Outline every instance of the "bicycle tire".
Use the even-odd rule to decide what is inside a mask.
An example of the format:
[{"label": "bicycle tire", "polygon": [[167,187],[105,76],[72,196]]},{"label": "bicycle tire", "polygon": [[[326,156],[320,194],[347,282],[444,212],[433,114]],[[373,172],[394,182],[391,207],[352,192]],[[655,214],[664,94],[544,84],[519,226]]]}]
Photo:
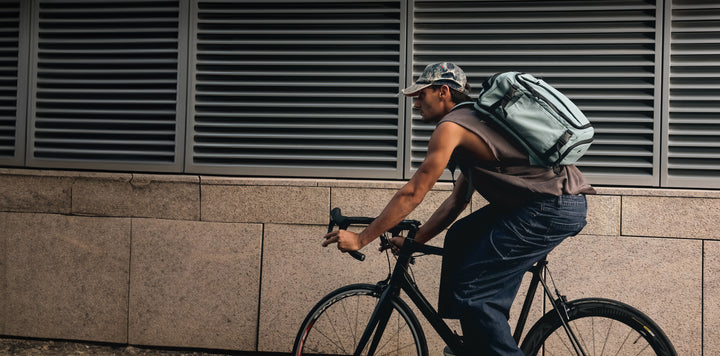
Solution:
[{"label": "bicycle tire", "polygon": [[[379,299],[379,291],[377,286],[368,284],[353,284],[338,289],[330,293],[318,302],[304,320],[295,340],[292,355],[352,355]],[[392,300],[393,312],[377,349],[374,355],[411,355],[428,356],[426,339],[416,316],[403,300],[395,296]],[[361,355],[368,354],[366,349]]]},{"label": "bicycle tire", "polygon": [[[579,340],[581,345],[588,356],[605,354],[616,355],[654,355],[673,356],[677,355],[672,344],[663,331],[647,316],[632,306],[614,300],[595,298],[588,298],[568,302],[568,308],[569,324]],[[562,325],[560,317],[556,311],[552,310],[541,318],[530,330],[522,343],[521,348],[526,355],[572,355],[576,354]]]}]

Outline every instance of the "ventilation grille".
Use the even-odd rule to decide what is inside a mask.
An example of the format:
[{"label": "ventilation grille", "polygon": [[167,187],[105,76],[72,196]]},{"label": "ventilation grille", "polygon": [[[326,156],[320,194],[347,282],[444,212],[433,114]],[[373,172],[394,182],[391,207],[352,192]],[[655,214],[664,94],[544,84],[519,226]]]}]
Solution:
[{"label": "ventilation grille", "polygon": [[197,3],[197,29],[194,86],[194,112],[189,131],[191,143],[189,169],[198,172],[233,173],[247,175],[272,175],[401,178],[398,89],[400,85],[401,19],[400,1],[301,1],[201,1]]},{"label": "ventilation grille", "polygon": [[[544,79],[571,98],[591,120],[597,133],[594,144],[578,165],[595,183],[613,183],[635,185],[657,185],[659,181],[656,162],[661,154],[654,144],[659,116],[654,107],[659,94],[658,73],[656,7],[653,1],[585,1],[458,1],[454,2],[414,1],[413,78],[417,77],[426,64],[444,60],[453,61],[465,69],[477,94],[481,81],[496,72],[512,70],[531,73]],[[414,119],[412,123],[412,158],[408,168],[414,171],[424,158],[431,127],[424,126]]]},{"label": "ventilation grille", "polygon": [[20,5],[19,1],[2,1],[0,5],[0,162],[10,162],[16,155],[16,135],[18,92],[18,67],[19,45],[19,33]]},{"label": "ventilation grille", "polygon": [[162,166],[176,162],[176,115],[178,76],[178,26],[179,10],[178,1],[39,1],[37,33],[37,84],[33,119],[32,158],[41,165],[55,165],[82,167],[84,162],[93,162],[92,169],[108,164],[131,169],[140,165],[151,165],[156,170],[166,170]]},{"label": "ventilation grille", "polygon": [[677,187],[720,188],[720,4],[714,1],[677,1],[672,2],[672,33],[670,40],[669,122],[667,133],[667,155],[664,162],[667,166],[666,186]]}]

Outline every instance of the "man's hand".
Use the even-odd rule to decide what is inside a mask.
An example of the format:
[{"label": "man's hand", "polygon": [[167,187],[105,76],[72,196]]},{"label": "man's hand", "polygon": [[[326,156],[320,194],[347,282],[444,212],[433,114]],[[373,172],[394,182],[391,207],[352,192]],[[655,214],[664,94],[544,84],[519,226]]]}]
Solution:
[{"label": "man's hand", "polygon": [[329,233],[324,236],[325,241],[323,241],[322,246],[325,247],[333,243],[337,243],[338,249],[343,252],[356,251],[360,249],[364,246],[361,242],[360,238],[358,234],[350,231],[344,230],[337,230]]},{"label": "man's hand", "polygon": [[403,244],[405,239],[405,237],[401,236],[394,236],[388,241],[388,245],[383,243],[379,248],[380,253],[381,252],[387,250],[387,249],[391,249],[391,251],[394,255],[398,255],[399,251]]}]

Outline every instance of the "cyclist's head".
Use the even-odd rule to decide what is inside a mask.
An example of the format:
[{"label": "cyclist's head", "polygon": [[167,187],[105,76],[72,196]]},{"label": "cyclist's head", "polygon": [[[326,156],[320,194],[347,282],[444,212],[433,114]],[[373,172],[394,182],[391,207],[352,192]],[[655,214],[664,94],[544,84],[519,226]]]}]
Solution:
[{"label": "cyclist's head", "polygon": [[464,72],[460,67],[450,62],[440,62],[427,65],[424,71],[418,78],[414,84],[402,90],[401,93],[407,96],[412,97],[418,96],[423,89],[431,87],[437,89],[446,84],[450,90],[451,99],[455,104],[466,101],[470,101],[469,93],[471,89]]},{"label": "cyclist's head", "polygon": [[414,85],[402,90],[402,94],[414,98],[413,108],[421,117],[424,122],[437,122],[443,117],[457,104],[471,100],[469,94],[470,87],[467,81],[467,77],[460,67],[447,61],[428,65],[419,77]]}]

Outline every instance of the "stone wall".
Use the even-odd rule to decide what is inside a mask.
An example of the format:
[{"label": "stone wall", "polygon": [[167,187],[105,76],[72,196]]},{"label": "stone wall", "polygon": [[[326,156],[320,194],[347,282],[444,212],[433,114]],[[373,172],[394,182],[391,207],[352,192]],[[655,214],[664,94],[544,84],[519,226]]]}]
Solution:
[{"label": "stone wall", "polygon": [[[320,297],[343,284],[380,281],[388,274],[385,257],[366,247],[367,261],[358,262],[335,249],[320,247],[330,207],[340,206],[345,214],[375,216],[403,182],[308,179],[297,180],[50,171],[0,168],[0,334],[44,338],[76,339],[128,344],[276,352],[288,352],[303,317]],[[670,337],[681,355],[709,354],[720,349],[720,333],[714,326],[720,324],[720,191],[611,188],[598,187],[599,195],[589,197],[589,223],[582,234],[563,243],[549,256],[555,281],[570,299],[591,296],[614,298],[634,305],[656,320]],[[413,268],[419,285],[430,300],[435,303],[440,263],[439,257],[421,257]],[[452,184],[440,182],[410,218],[424,221],[449,193]],[[429,327],[425,328],[432,350],[439,352],[443,345]],[[467,213],[485,204],[481,198],[475,197]],[[543,310],[535,308],[532,318],[538,318]],[[441,236],[433,244],[443,244]]]}]

